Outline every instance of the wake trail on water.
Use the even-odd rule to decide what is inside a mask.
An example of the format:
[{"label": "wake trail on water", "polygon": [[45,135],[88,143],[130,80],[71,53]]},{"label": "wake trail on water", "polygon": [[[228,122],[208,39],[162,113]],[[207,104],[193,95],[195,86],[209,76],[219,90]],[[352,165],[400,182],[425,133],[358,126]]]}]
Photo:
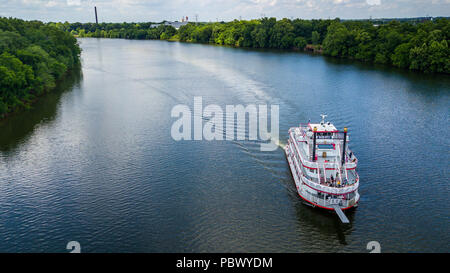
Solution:
[{"label": "wake trail on water", "polygon": [[[208,59],[195,59],[184,56],[176,55],[173,57],[178,61],[185,64],[196,67],[212,75],[218,80],[230,87],[240,100],[252,104],[266,104],[277,103],[280,99],[275,99],[266,92],[262,83],[254,80],[236,71],[229,67]],[[236,133],[240,133],[245,135],[245,140],[232,140],[232,143],[272,175],[277,181],[286,179],[284,157],[279,155],[279,149],[270,152],[264,152],[260,149],[262,143],[268,143],[260,140],[249,140],[249,133],[247,129],[235,123],[233,124],[223,124],[227,126],[233,125]],[[282,150],[282,154],[284,155],[284,148],[286,144],[281,142],[277,136],[269,134],[270,141]],[[223,134],[223,139],[226,139],[226,134],[224,128],[217,133]],[[210,120],[202,116],[203,121]],[[291,189],[283,183],[280,184],[289,189]]]},{"label": "wake trail on water", "polygon": [[[182,104],[182,100],[178,97],[177,97],[166,91],[162,88],[150,83],[148,82],[152,79],[143,79],[135,78],[128,76],[127,76],[122,73],[109,71],[102,68],[94,67],[87,67],[84,69],[88,69],[96,71],[103,73],[112,75],[116,78],[121,78],[127,81],[138,83],[147,87],[151,90],[155,91],[167,97],[168,97],[178,104]],[[187,96],[185,93],[181,92],[181,96],[182,95],[187,98]]]},{"label": "wake trail on water", "polygon": [[226,66],[208,59],[195,59],[187,57],[173,56],[176,60],[182,63],[197,67],[205,71],[224,83],[232,89],[238,96],[241,99],[248,103],[254,104],[261,103],[267,104],[276,101],[268,93],[263,90],[263,84],[252,79]]}]

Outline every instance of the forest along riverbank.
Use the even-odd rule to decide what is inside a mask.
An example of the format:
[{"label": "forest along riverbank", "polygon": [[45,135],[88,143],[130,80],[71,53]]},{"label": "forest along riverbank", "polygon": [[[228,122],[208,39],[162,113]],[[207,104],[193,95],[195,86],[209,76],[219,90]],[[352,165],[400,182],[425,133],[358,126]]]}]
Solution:
[{"label": "forest along riverbank", "polygon": [[450,33],[450,18],[436,18],[432,20],[414,19],[392,20],[388,21],[380,20],[315,20],[262,18],[248,21],[244,20],[227,22],[205,23],[187,23],[176,29],[169,23],[158,24],[149,22],[143,23],[52,23],[56,27],[81,37],[140,39],[157,39],[175,41],[224,45],[235,47],[288,50],[293,49],[319,53],[329,56],[369,63],[383,64],[400,68],[431,73],[450,73],[450,53],[449,49]]},{"label": "forest along riverbank", "polygon": [[18,19],[0,17],[0,119],[13,112],[25,108],[29,108],[32,103],[40,96],[54,89],[58,80],[60,80],[72,69],[77,69],[76,66],[80,64],[80,56],[81,50],[78,45],[76,40],[72,35],[57,28],[38,21],[25,21]]}]

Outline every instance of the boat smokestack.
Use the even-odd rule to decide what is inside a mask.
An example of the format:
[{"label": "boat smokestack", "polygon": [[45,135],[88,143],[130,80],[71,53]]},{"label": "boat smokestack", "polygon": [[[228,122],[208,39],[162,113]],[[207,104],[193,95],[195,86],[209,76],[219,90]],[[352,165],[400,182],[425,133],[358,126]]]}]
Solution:
[{"label": "boat smokestack", "polygon": [[313,130],[313,162],[317,161],[315,160],[316,154],[315,156],[316,152],[316,139],[317,131],[317,127],[314,127]]},{"label": "boat smokestack", "polygon": [[344,137],[343,144],[342,159],[342,166],[344,166],[345,160],[345,151],[346,147],[347,131],[347,127],[344,127]]},{"label": "boat smokestack", "polygon": [[97,10],[96,6],[94,7],[95,13],[96,24],[98,24]]}]

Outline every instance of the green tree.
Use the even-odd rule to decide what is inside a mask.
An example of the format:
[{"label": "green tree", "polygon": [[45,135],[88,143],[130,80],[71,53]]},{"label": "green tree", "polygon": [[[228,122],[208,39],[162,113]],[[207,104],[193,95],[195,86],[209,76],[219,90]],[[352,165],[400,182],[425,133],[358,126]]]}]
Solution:
[{"label": "green tree", "polygon": [[316,31],[312,31],[312,32],[311,36],[312,44],[316,45],[319,44],[320,38],[320,33]]},{"label": "green tree", "polygon": [[295,37],[294,43],[294,47],[298,48],[299,49],[304,49],[307,44],[307,42],[305,38],[301,37],[297,37],[296,39]]},{"label": "green tree", "polygon": [[338,56],[343,57],[347,56],[348,49],[347,45],[349,36],[349,31],[345,26],[340,23],[334,23],[328,27],[328,31],[323,43],[325,53],[332,56]]},{"label": "green tree", "polygon": [[411,46],[409,43],[403,43],[396,47],[395,51],[391,58],[392,60],[393,65],[394,65],[401,68],[407,68],[410,66],[410,62],[411,63],[409,58],[410,54]]}]

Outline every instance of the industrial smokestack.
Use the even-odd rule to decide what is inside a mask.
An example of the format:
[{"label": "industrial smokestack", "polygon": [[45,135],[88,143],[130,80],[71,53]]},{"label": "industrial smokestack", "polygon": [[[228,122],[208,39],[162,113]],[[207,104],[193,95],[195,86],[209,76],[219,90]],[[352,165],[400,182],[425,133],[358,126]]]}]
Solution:
[{"label": "industrial smokestack", "polygon": [[316,143],[317,131],[317,127],[314,127],[313,130],[313,156],[312,161],[315,162],[316,160]]},{"label": "industrial smokestack", "polygon": [[342,159],[342,166],[344,166],[345,162],[345,151],[346,147],[347,135],[347,127],[344,127],[344,137],[343,144]]},{"label": "industrial smokestack", "polygon": [[96,24],[98,24],[97,10],[96,6],[94,7],[95,13]]}]

